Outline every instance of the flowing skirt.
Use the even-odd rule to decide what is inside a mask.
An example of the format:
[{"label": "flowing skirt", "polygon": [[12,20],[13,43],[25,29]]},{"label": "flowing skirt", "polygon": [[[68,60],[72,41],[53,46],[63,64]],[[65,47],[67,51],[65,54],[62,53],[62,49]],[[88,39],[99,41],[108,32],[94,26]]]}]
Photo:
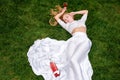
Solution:
[{"label": "flowing skirt", "polygon": [[[49,38],[48,37],[44,39],[38,40],[36,40],[32,46],[30,48],[27,54],[29,63],[32,68],[33,72],[37,75],[41,75],[43,76],[45,80],[91,80],[93,72],[89,59],[88,54],[90,50],[92,44],[91,43],[91,42],[87,36],[87,34],[82,32],[75,32],[72,37],[66,41],[62,40],[58,40]],[[56,63],[58,69],[60,72],[60,76],[56,77],[54,76],[53,72],[50,67],[50,63],[51,61]]]}]

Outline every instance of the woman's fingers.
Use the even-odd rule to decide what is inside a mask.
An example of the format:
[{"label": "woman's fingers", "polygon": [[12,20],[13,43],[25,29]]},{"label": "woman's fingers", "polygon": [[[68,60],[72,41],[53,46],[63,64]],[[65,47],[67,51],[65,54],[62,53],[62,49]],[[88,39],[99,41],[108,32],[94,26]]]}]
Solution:
[{"label": "woman's fingers", "polygon": [[74,16],[75,14],[76,13],[72,12],[68,14],[71,16]]},{"label": "woman's fingers", "polygon": [[64,6],[63,11],[66,11],[67,9],[67,7],[65,7]]}]

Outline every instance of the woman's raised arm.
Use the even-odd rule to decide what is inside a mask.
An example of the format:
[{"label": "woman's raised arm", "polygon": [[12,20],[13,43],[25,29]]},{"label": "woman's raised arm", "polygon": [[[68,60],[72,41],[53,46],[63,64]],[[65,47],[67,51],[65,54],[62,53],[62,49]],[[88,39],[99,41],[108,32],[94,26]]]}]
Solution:
[{"label": "woman's raised arm", "polygon": [[65,12],[67,8],[65,7],[64,7],[61,12],[54,17],[56,20],[61,26],[62,27],[66,30],[67,30],[66,27],[66,23],[59,18],[65,13]]},{"label": "woman's raised arm", "polygon": [[73,16],[77,14],[82,14],[83,15],[79,21],[82,21],[84,24],[86,22],[88,13],[88,10],[80,10],[82,11],[78,11],[69,13],[72,17]]},{"label": "woman's raised arm", "polygon": [[88,14],[88,10],[80,10],[82,11],[78,11],[69,13],[72,17],[73,16],[77,14],[84,14],[82,15],[87,14]]},{"label": "woman's raised arm", "polygon": [[54,17],[56,20],[59,20],[62,15],[63,15],[67,8],[65,7],[64,7],[61,12]]}]

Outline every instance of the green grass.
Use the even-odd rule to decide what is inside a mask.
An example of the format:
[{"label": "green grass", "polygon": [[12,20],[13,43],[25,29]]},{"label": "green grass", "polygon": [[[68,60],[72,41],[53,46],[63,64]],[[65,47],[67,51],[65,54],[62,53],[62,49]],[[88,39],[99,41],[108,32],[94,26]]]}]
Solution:
[{"label": "green grass", "polygon": [[59,3],[61,6],[64,1],[68,2],[69,6],[68,7],[68,11],[75,11],[83,9],[87,9],[89,10],[89,14],[88,19],[86,24],[88,28],[88,35],[89,37],[92,41],[93,45],[90,54],[90,58],[93,68],[94,71],[93,80],[119,80],[120,78],[120,34],[119,36],[120,30],[120,1],[118,0],[74,0],[76,1],[70,0],[0,0],[0,80],[43,80],[42,76],[37,76],[33,73],[31,68],[27,59],[27,52],[29,48],[33,43],[36,39],[39,39],[47,37],[54,38],[60,40],[66,40],[72,36],[69,34],[63,29],[58,25],[57,27],[51,27],[48,22],[50,18],[49,11],[49,10]]}]

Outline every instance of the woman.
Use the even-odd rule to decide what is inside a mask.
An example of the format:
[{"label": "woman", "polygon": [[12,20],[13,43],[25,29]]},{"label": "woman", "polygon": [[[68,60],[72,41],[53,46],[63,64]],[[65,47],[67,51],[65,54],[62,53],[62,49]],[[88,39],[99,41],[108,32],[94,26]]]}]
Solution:
[{"label": "woman", "polygon": [[[72,35],[72,37],[66,41],[60,40],[62,41],[60,41],[53,39],[47,38],[40,40],[36,40],[35,42],[30,48],[27,54],[28,55],[28,59],[32,68],[34,73],[37,75],[41,75],[43,76],[45,80],[91,80],[91,79],[93,72],[91,65],[89,61],[88,54],[92,45],[91,42],[87,36],[86,31],[86,27],[85,22],[87,18],[88,12],[87,10],[77,11],[78,12],[65,13],[66,9],[66,7],[64,7],[60,13],[59,13],[54,17],[59,24]],[[76,15],[77,14],[81,14],[83,15],[81,19],[79,20],[74,20],[74,15]],[[62,20],[61,18],[62,16]]]}]

